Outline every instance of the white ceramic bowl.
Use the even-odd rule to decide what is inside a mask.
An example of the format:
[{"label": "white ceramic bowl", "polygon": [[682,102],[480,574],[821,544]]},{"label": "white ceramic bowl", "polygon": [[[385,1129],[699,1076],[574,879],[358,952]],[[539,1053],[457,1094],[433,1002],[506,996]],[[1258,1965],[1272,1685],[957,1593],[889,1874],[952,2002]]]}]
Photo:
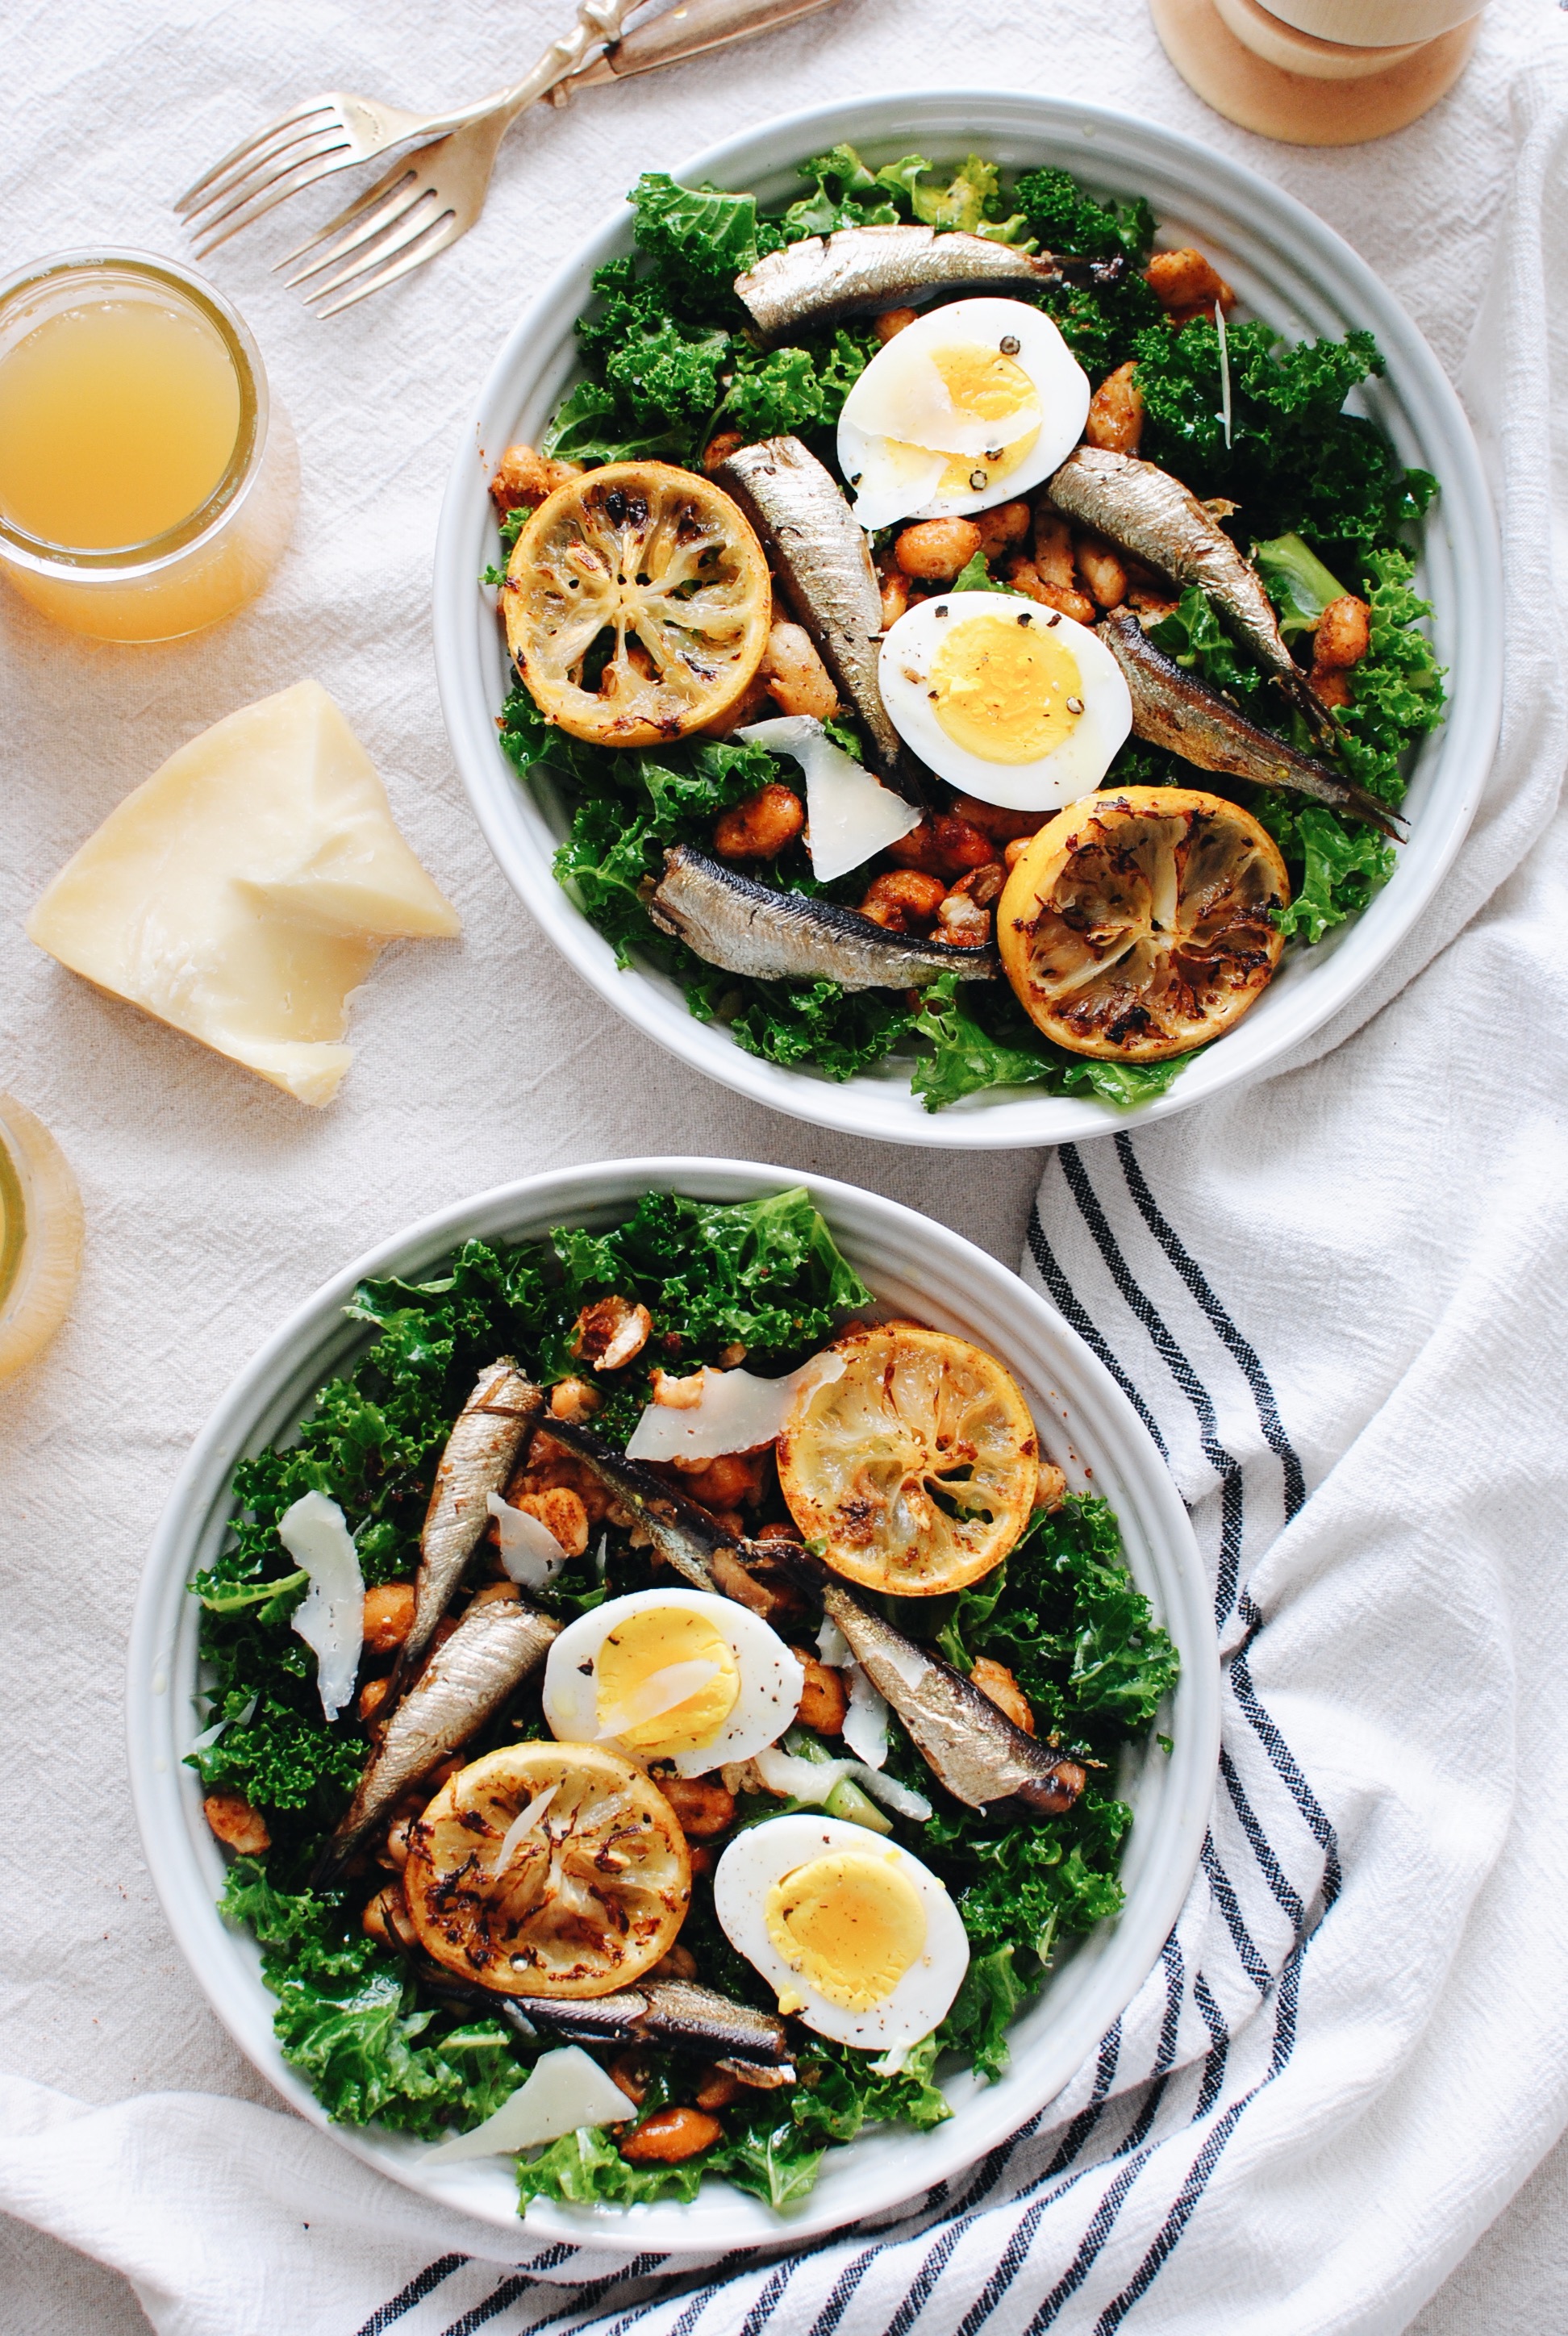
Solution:
[{"label": "white ceramic bowl", "polygon": [[1168,244],[1193,239],[1213,257],[1245,304],[1292,338],[1369,326],[1388,360],[1387,380],[1368,384],[1365,402],[1406,459],[1436,473],[1443,492],[1427,522],[1421,577],[1453,702],[1446,726],[1424,745],[1409,799],[1412,832],[1394,879],[1361,917],[1310,951],[1296,951],[1246,1019],[1182,1073],[1164,1096],[1129,1114],[1074,1098],[974,1096],[931,1115],[910,1092],[906,1073],[883,1068],[841,1085],[747,1055],[724,1028],[694,1020],[676,983],[647,965],[618,970],[611,949],[553,881],[550,856],[567,824],[560,805],[523,785],[498,744],[495,719],[509,682],[492,595],[475,581],[495,551],[485,469],[515,437],[535,442],[574,367],[573,320],[589,299],[591,270],[631,248],[629,210],[624,207],[590,236],[540,294],[502,348],[450,479],[436,548],[433,619],[437,675],[449,736],[473,808],[503,874],[564,955],[607,1000],[678,1058],[762,1104],[850,1134],[924,1144],[1026,1146],[1082,1139],[1166,1116],[1259,1075],[1347,1004],[1419,918],[1464,839],[1491,759],[1501,705],[1501,594],[1495,525],[1471,431],[1446,375],[1405,312],[1354,250],[1301,205],[1243,166],[1156,124],[1068,100],[979,90],[859,98],[788,116],[695,157],[676,175],[778,199],[797,189],[795,164],[844,139],[879,162],[917,150],[943,161],[977,150],[1011,168],[1064,165],[1099,192],[1148,196]]},{"label": "white ceramic bowl", "polygon": [[[1204,1572],[1185,1513],[1149,1436],[1106,1371],[1054,1310],[991,1257],[917,1213],[844,1183],[813,1178],[810,1186],[845,1253],[880,1298],[996,1351],[1018,1377],[1051,1451],[1079,1491],[1091,1484],[1118,1512],[1131,1568],[1179,1649],[1183,1669],[1172,1709],[1158,1721],[1174,1746],[1135,1759],[1120,1786],[1136,1812],[1123,1866],[1128,1898],[1121,1916],[1084,1942],[1013,2031],[1013,2068],[989,2088],[966,2074],[948,2088],[956,2115],[929,2136],[877,2128],[829,2159],[813,2195],[786,2217],[721,2185],[707,2184],[696,2202],[586,2212],[535,2201],[527,2216],[529,2232],[579,2239],[624,2227],[629,2243],[679,2255],[806,2235],[880,2213],[959,2169],[1007,2136],[1057,2093],[1153,1968],[1198,1862],[1218,1755],[1218,1666]],[[296,2108],[368,2164],[433,2199],[512,2233],[519,2230],[510,2163],[497,2159],[428,2168],[424,2146],[391,2133],[334,2126],[278,2051],[255,1944],[218,1917],[224,1860],[202,1817],[200,1785],[183,1759],[203,1722],[196,1703],[198,1608],[184,1585],[218,1552],[228,1526],[233,1465],[289,1429],[320,1384],[365,1344],[369,1333],[341,1312],[357,1280],[373,1274],[419,1278],[464,1238],[538,1238],[554,1222],[609,1224],[653,1187],[735,1202],[801,1182],[789,1171],[727,1161],[652,1159],[564,1171],[524,1180],[433,1216],[346,1269],[279,1330],[235,1384],[194,1445],[160,1524],[141,1585],[131,1641],[128,1711],[131,1784],[148,1864],[171,1929],[213,2008],[248,2058]]]}]

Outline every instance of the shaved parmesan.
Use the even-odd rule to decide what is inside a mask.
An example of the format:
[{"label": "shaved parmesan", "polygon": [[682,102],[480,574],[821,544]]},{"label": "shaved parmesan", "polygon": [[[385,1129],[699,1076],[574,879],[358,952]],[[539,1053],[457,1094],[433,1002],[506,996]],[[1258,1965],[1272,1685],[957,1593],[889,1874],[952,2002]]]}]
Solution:
[{"label": "shaved parmesan", "polygon": [[795,715],[748,725],[735,735],[794,758],[805,772],[809,848],[813,875],[826,882],[856,868],[919,825],[920,811],[887,788],[826,735],[823,724],[813,717]]},{"label": "shaved parmesan", "polygon": [[535,1591],[547,1587],[569,1561],[569,1553],[541,1520],[504,1501],[493,1491],[486,1497],[489,1513],[498,1523],[501,1561],[509,1579]]},{"label": "shaved parmesan", "polygon": [[668,1665],[653,1673],[605,1718],[598,1732],[597,1741],[609,1741],[675,1708],[697,1693],[720,1673],[721,1665],[710,1660],[700,1658]]},{"label": "shaved parmesan", "polygon": [[708,1367],[687,1380],[676,1383],[684,1397],[696,1381],[699,1389],[696,1401],[658,1401],[645,1409],[627,1445],[628,1458],[657,1461],[706,1461],[765,1447],[778,1439],[801,1394],[842,1377],[845,1368],[842,1358],[831,1350],[821,1353],[784,1377],[769,1380],[738,1368],[726,1371]]},{"label": "shaved parmesan", "polygon": [[278,1538],[309,1577],[310,1587],[292,1618],[291,1626],[317,1656],[319,1690],[325,1718],[330,1722],[337,1717],[353,1694],[362,1649],[365,1590],[357,1553],[340,1505],[314,1489],[297,1499],[278,1521]]},{"label": "shaved parmesan", "polygon": [[443,2143],[427,2152],[423,2163],[448,2163],[516,2151],[560,2138],[578,2129],[628,2121],[636,2113],[629,2100],[581,2047],[568,2046],[542,2054],[525,2082],[486,2120],[472,2131]]},{"label": "shaved parmesan", "polygon": [[540,1825],[560,1787],[559,1779],[534,1795],[509,1826],[493,1858],[489,1862],[488,1871],[492,1877],[501,1874],[510,1864],[521,1842]]},{"label": "shaved parmesan", "polygon": [[847,1640],[837,1624],[825,1615],[817,1633],[817,1643],[820,1659],[825,1666],[837,1669],[848,1669],[854,1660]]},{"label": "shaved parmesan", "polygon": [[756,1771],[770,1792],[809,1806],[823,1806],[839,1782],[848,1776],[872,1796],[899,1815],[923,1821],[932,1815],[930,1801],[859,1759],[817,1760],[796,1756],[773,1745],[754,1756]]},{"label": "shaved parmesan", "polygon": [[888,1747],[888,1704],[858,1662],[848,1668],[849,1707],[842,1731],[844,1742],[871,1769],[881,1770],[886,1762]]}]

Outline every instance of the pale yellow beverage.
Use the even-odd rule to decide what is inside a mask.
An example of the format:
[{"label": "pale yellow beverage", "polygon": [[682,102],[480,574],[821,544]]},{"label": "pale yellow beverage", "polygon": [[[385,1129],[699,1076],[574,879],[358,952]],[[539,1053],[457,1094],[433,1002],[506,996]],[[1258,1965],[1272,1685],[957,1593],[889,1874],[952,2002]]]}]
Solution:
[{"label": "pale yellow beverage", "polygon": [[98,550],[138,546],[167,534],[207,501],[223,479],[235,449],[240,414],[239,388],[231,355],[216,328],[193,308],[151,297],[83,300],[49,315],[0,357],[0,513],[28,533],[55,546]]},{"label": "pale yellow beverage", "polygon": [[122,641],[165,641],[227,617],[262,589],[287,539],[297,488],[297,456],[284,416],[270,408],[260,355],[243,321],[218,291],[177,262],[132,252],[61,254],[0,282],[0,568],[16,590],[70,629]]},{"label": "pale yellow beverage", "polygon": [[47,1129],[15,1098],[0,1091],[0,1382],[11,1377],[34,1359],[63,1323],[78,1282],[83,1253],[83,1216],[79,1192],[71,1169]]}]

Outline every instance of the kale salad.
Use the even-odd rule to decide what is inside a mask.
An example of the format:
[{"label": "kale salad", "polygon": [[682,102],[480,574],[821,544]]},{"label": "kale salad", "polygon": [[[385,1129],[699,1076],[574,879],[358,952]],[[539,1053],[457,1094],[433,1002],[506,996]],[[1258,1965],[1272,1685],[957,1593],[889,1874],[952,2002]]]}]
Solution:
[{"label": "kale salad", "polygon": [[774,214],[752,196],[646,174],[632,191],[635,250],[599,268],[577,336],[581,368],[537,447],[511,447],[492,482],[501,535],[493,583],[516,677],[500,715],[501,743],[521,778],[546,781],[570,821],[555,875],[622,962],[651,963],[682,984],[691,1012],[766,1060],[839,1082],[881,1066],[936,1110],[988,1090],[1079,1094],[1126,1107],[1155,1096],[1257,999],[1288,949],[1308,948],[1361,910],[1394,871],[1411,749],[1441,721],[1445,693],[1413,581],[1419,526],[1436,489],[1349,400],[1384,364],[1368,331],[1289,346],[1267,322],[1233,316],[1234,295],[1203,253],[1157,248],[1159,223],[1145,200],[1100,200],[1059,168],[1007,176],[981,156],[935,168],[918,154],[877,169],[844,144],[801,165],[802,195]]},{"label": "kale salad", "polygon": [[928,2129],[950,2115],[940,2078],[967,2067],[992,2080],[1008,2066],[1009,2028],[1072,1942],[1120,1909],[1119,1856],[1132,1819],[1116,1785],[1176,1684],[1178,1657],[1125,1567],[1115,1517],[1102,1498],[1067,1493],[1005,1367],[974,1346],[879,1309],[803,1188],[731,1205],[652,1191],[607,1231],[560,1226],[543,1242],[465,1242],[431,1280],[363,1284],[347,1309],[368,1340],[355,1366],[321,1387],[297,1434],[239,1465],[228,1544],[195,1581],[208,1722],[190,1756],[229,1863],[221,1911],[259,1942],[280,2049],[334,2119],[516,2162],[519,2195],[611,2206],[694,2195],[711,2173],[782,2209],[811,2190],[825,2154],[877,2121]]}]

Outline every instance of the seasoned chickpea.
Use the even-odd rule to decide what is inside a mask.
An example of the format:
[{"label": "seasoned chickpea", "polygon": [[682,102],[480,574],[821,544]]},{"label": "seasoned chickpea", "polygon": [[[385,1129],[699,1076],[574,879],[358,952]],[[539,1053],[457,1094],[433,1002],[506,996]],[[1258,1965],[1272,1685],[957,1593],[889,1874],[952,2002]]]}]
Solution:
[{"label": "seasoned chickpea", "polygon": [[640,2107],[648,2093],[651,2081],[651,2073],[643,2056],[634,2049],[616,2055],[608,2064],[607,2071],[612,2081],[635,2107]]},{"label": "seasoned chickpea", "polygon": [[911,868],[885,871],[874,879],[860,904],[860,912],[890,931],[903,932],[929,925],[942,903],[947,889],[941,879]]},{"label": "seasoned chickpea", "polygon": [[550,1390],[550,1409],[552,1416],[571,1424],[580,1424],[599,1408],[603,1399],[600,1392],[580,1378],[571,1377],[558,1382]]},{"label": "seasoned chickpea", "polygon": [[1084,592],[1076,589],[1066,589],[1048,585],[1042,588],[1041,598],[1047,606],[1081,624],[1091,627],[1096,623],[1099,613],[1094,601]]},{"label": "seasoned chickpea", "polygon": [[802,625],[776,618],[771,628],[761,667],[767,678],[769,691],[783,714],[806,715],[823,721],[832,719],[838,710],[838,692],[812,639]]},{"label": "seasoned chickpea", "polygon": [[730,861],[763,860],[774,858],[803,832],[805,813],[800,798],[788,787],[775,781],[764,787],[752,798],[723,813],[715,825],[714,847],[720,858]]},{"label": "seasoned chickpea", "polygon": [[[726,1551],[719,1550],[708,1561],[716,1588],[724,1594],[755,1613],[775,1629],[786,1619],[803,1611],[803,1601],[791,1585],[765,1581]],[[793,1528],[765,1526],[757,1537],[762,1542],[771,1538],[794,1540]]]},{"label": "seasoned chickpea", "polygon": [[502,517],[519,505],[536,507],[559,487],[582,472],[582,464],[547,458],[531,446],[519,442],[507,449],[492,480],[490,492],[497,512]]},{"label": "seasoned chickpea", "polygon": [[910,604],[911,579],[894,560],[885,559],[878,572],[883,630],[887,630],[905,613]]},{"label": "seasoned chickpea", "polygon": [[803,1648],[796,1646],[791,1650],[803,1669],[804,1681],[798,1717],[803,1725],[820,1735],[835,1736],[842,1731],[848,1710],[848,1697],[842,1678]]},{"label": "seasoned chickpea", "polygon": [[1059,1507],[1066,1494],[1066,1481],[1063,1472],[1055,1463],[1043,1459],[1038,1463],[1037,1484],[1033,1505],[1038,1509],[1053,1511]]},{"label": "seasoned chickpea", "polygon": [[992,920],[989,910],[960,889],[955,888],[942,903],[937,917],[935,937],[952,946],[967,948],[985,948],[990,942]]},{"label": "seasoned chickpea", "polygon": [[1030,533],[1032,516],[1029,505],[1021,500],[1006,502],[974,515],[973,523],[980,536],[979,549],[991,562],[1011,546],[1024,542]]},{"label": "seasoned chickpea", "polygon": [[1036,833],[1049,814],[1039,811],[1019,811],[983,803],[976,799],[959,795],[955,801],[954,811],[984,836],[998,845]]},{"label": "seasoned chickpea", "polygon": [[1339,670],[1351,668],[1366,656],[1369,643],[1369,605],[1353,595],[1347,594],[1329,603],[1321,614],[1315,638],[1314,659],[1316,668]]},{"label": "seasoned chickpea", "polygon": [[385,1857],[394,1868],[401,1869],[406,1862],[410,1847],[410,1827],[414,1821],[412,1817],[402,1817],[391,1825],[387,1833],[385,1844]]},{"label": "seasoned chickpea", "polygon": [[415,1591],[412,1582],[401,1582],[381,1585],[366,1591],[364,1602],[363,1632],[365,1646],[374,1652],[387,1653],[402,1644],[411,1628],[415,1609]]},{"label": "seasoned chickpea", "polygon": [[570,1348],[575,1358],[591,1360],[596,1371],[617,1369],[631,1360],[642,1348],[651,1332],[651,1319],[646,1305],[630,1305],[624,1298],[613,1294],[584,1307],[579,1313]]},{"label": "seasoned chickpea", "polygon": [[950,901],[957,898],[968,898],[982,907],[990,907],[1005,887],[1007,870],[1001,860],[993,860],[970,871],[953,887],[948,897]]},{"label": "seasoned chickpea", "polygon": [[894,550],[899,565],[910,577],[935,581],[951,581],[980,549],[981,538],[979,527],[966,518],[923,521],[903,530],[895,540]]},{"label": "seasoned chickpea", "polygon": [[1096,448],[1135,456],[1138,451],[1144,414],[1144,398],[1135,378],[1135,364],[1131,360],[1110,374],[1093,394],[1084,433],[1086,443]]},{"label": "seasoned chickpea", "polygon": [[362,1926],[367,1934],[388,1947],[418,1951],[420,1942],[409,1914],[401,1882],[394,1882],[385,1885],[365,1906],[362,1918]]},{"label": "seasoned chickpea", "polygon": [[1314,693],[1320,704],[1329,708],[1347,706],[1353,702],[1348,670],[1330,667],[1314,667],[1309,677]]},{"label": "seasoned chickpea", "polygon": [[695,2104],[699,2110],[712,2112],[732,2105],[745,2090],[739,2080],[727,2071],[715,2065],[706,2070],[694,2094]]},{"label": "seasoned chickpea", "polygon": [[1178,326],[1198,315],[1211,316],[1216,303],[1227,316],[1235,303],[1235,294],[1202,253],[1189,247],[1154,255],[1144,275],[1171,322]]},{"label": "seasoned chickpea", "polygon": [[732,430],[716,433],[708,443],[703,453],[702,466],[706,474],[712,476],[723,463],[745,443],[743,433]]},{"label": "seasoned chickpea", "polygon": [[1017,1726],[1032,1736],[1037,1732],[1034,1712],[1009,1668],[986,1658],[980,1658],[974,1663],[970,1674],[970,1681]]},{"label": "seasoned chickpea", "polygon": [[955,812],[927,815],[910,833],[889,845],[889,855],[901,866],[942,876],[948,882],[994,858],[994,850],[989,839]]},{"label": "seasoned chickpea", "polygon": [[1078,539],[1076,549],[1077,569],[1086,589],[1098,608],[1105,609],[1118,608],[1126,600],[1127,579],[1123,561],[1112,547],[1102,539],[1086,534]]},{"label": "seasoned chickpea", "polygon": [[1003,577],[1013,590],[1025,595],[1041,605],[1055,606],[1049,590],[1042,582],[1032,560],[1025,555],[1018,554],[1007,560],[1003,569]]},{"label": "seasoned chickpea", "polygon": [[718,1351],[717,1361],[719,1366],[726,1369],[737,1368],[745,1362],[748,1348],[742,1341],[733,1341]]},{"label": "seasoned chickpea", "polygon": [[240,1855],[255,1857],[263,1854],[271,1845],[270,1835],[264,1817],[242,1795],[233,1792],[215,1792],[206,1796],[203,1805],[204,1815],[213,1835]]},{"label": "seasoned chickpea", "polygon": [[725,1455],[686,1475],[683,1488],[688,1496],[708,1509],[729,1510],[744,1504],[755,1506],[762,1494],[766,1455]]},{"label": "seasoned chickpea", "polygon": [[1076,583],[1071,530],[1066,519],[1043,500],[1037,507],[1034,517],[1032,537],[1033,563],[1040,582],[1045,586],[1074,590]]},{"label": "seasoned chickpea", "polygon": [[657,1978],[682,1980],[695,1981],[698,1976],[698,1968],[696,1957],[689,1949],[677,1942],[654,1967],[650,1976]]},{"label": "seasoned chickpea", "polygon": [[908,307],[884,311],[872,320],[872,327],[881,342],[884,345],[917,320],[917,310]]},{"label": "seasoned chickpea", "polygon": [[704,1844],[694,1842],[688,1844],[688,1861],[693,1876],[705,1874],[712,1871],[715,1862],[712,1851]]},{"label": "seasoned chickpea", "polygon": [[513,1496],[509,1504],[541,1523],[570,1557],[584,1554],[589,1543],[589,1522],[585,1504],[578,1492],[566,1485],[554,1485],[535,1493],[527,1493]]},{"label": "seasoned chickpea", "polygon": [[366,1680],[360,1690],[355,1708],[357,1715],[363,1722],[374,1719],[386,1698],[391,1688],[390,1675],[374,1677]]},{"label": "seasoned chickpea", "polygon": [[521,1589],[507,1577],[489,1582],[476,1592],[472,1601],[472,1606],[521,1601]]},{"label": "seasoned chickpea", "polygon": [[[723,1784],[711,1778],[682,1778],[677,1776],[662,1780],[659,1786],[674,1810],[684,1834],[690,1837],[706,1838],[719,1834],[735,1821],[735,1800]],[[695,1976],[695,1969],[683,1976]]]},{"label": "seasoned chickpea", "polygon": [[620,2153],[629,2163],[680,2163],[715,2146],[722,2138],[723,2129],[716,2118],[696,2108],[669,2107],[655,2113],[621,2144]]},{"label": "seasoned chickpea", "polygon": [[1009,872],[1027,849],[1029,838],[1024,837],[1011,840],[1004,846],[1003,854],[1004,864]]},{"label": "seasoned chickpea", "polygon": [[767,676],[759,670],[739,699],[718,716],[702,726],[702,735],[727,738],[736,730],[767,715],[775,710]]}]

